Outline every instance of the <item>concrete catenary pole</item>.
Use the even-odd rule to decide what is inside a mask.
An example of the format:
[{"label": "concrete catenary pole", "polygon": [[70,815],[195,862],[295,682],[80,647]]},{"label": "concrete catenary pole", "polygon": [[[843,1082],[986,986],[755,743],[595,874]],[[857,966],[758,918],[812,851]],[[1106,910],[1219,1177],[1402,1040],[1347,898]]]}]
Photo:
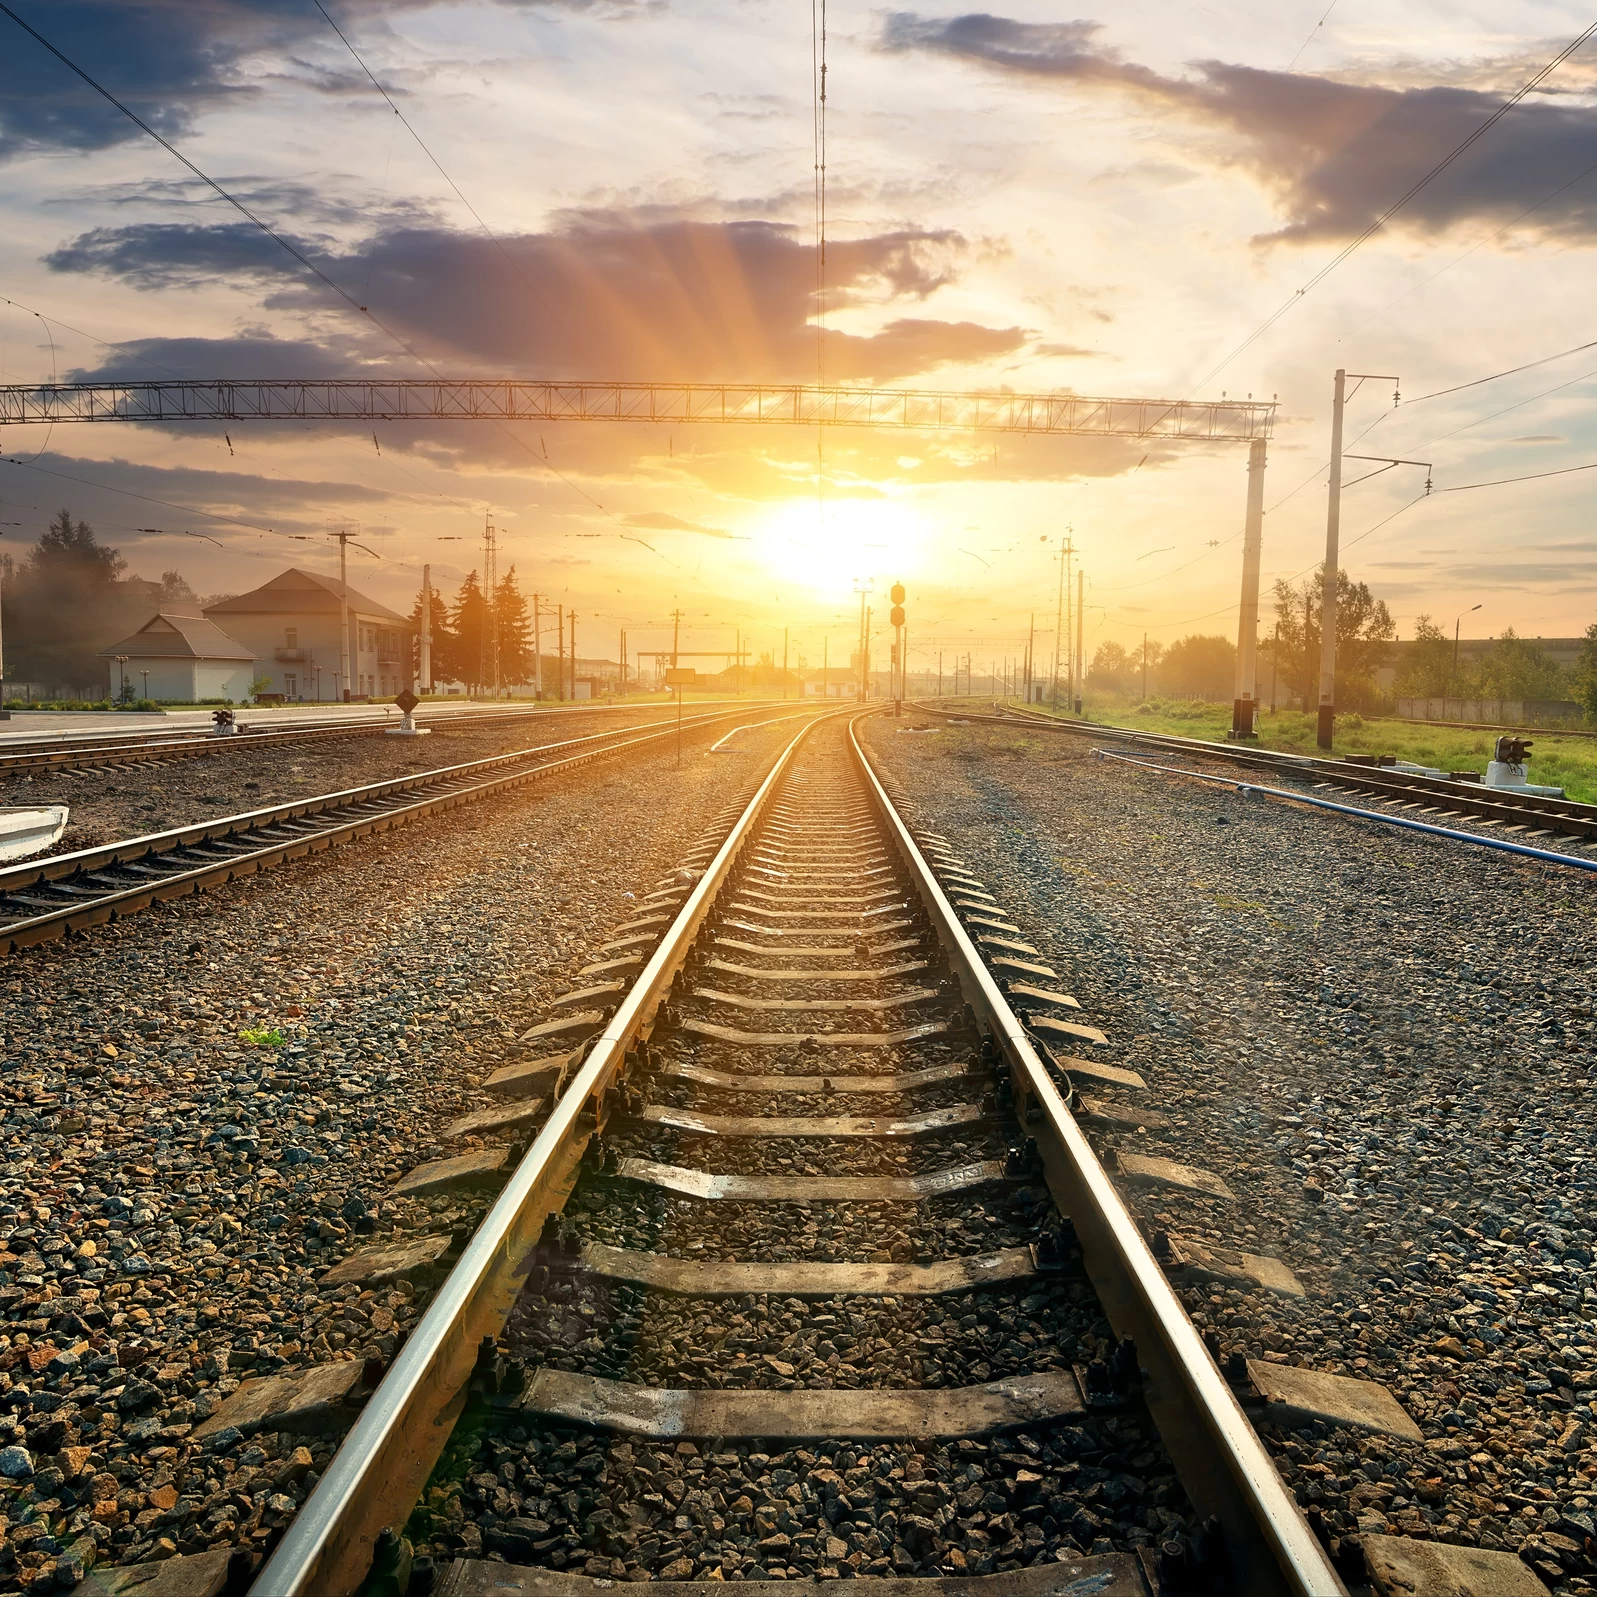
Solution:
[{"label": "concrete catenary pole", "polygon": [[542,641],[540,604],[541,596],[536,592],[532,595],[533,607],[533,633],[534,649],[533,682],[535,698],[541,699],[543,688],[542,665]]},{"label": "concrete catenary pole", "polygon": [[1240,739],[1253,738],[1257,703],[1257,636],[1262,535],[1263,489],[1266,460],[1266,442],[1255,438],[1250,446],[1237,652],[1237,671],[1231,736]]},{"label": "concrete catenary pole", "polygon": [[431,647],[432,643],[430,564],[424,564],[423,571],[420,619],[419,654],[418,664],[419,692],[431,692],[432,684]]},{"label": "concrete catenary pole", "polygon": [[1326,548],[1321,597],[1321,655],[1316,746],[1329,751],[1333,745],[1336,653],[1337,586],[1339,556],[1340,506],[1346,373],[1343,368],[1335,371],[1328,491]]},{"label": "concrete catenary pole", "polygon": [[347,545],[350,535],[344,531],[337,533],[340,556],[341,677],[342,698],[345,703],[351,699],[350,672],[350,624],[347,579]]},{"label": "concrete catenary pole", "polygon": [[1076,630],[1075,658],[1073,675],[1074,685],[1074,711],[1078,716],[1082,713],[1084,686],[1083,651],[1084,647],[1084,569],[1077,568],[1076,616],[1075,620]]}]

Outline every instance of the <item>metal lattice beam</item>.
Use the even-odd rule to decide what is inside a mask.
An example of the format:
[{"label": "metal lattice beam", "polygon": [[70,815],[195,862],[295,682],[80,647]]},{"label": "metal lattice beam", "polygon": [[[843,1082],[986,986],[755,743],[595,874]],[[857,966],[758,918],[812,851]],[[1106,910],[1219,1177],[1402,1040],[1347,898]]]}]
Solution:
[{"label": "metal lattice beam", "polygon": [[969,393],[792,385],[553,382],[530,380],[293,380],[287,379],[66,384],[0,387],[0,424],[43,422],[327,421],[370,422],[432,419],[553,422],[578,421],[853,426],[878,428],[1238,442],[1269,438],[1276,408],[1273,403],[1106,398],[1064,394]]}]

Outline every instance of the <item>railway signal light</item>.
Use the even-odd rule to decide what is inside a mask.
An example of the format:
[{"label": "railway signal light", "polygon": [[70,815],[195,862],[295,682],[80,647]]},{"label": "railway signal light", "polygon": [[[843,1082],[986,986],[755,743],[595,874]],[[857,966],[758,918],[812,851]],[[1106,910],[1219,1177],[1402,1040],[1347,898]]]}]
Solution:
[{"label": "railway signal light", "polygon": [[905,612],[902,604],[895,604],[890,611],[890,623],[896,628],[905,625]]}]

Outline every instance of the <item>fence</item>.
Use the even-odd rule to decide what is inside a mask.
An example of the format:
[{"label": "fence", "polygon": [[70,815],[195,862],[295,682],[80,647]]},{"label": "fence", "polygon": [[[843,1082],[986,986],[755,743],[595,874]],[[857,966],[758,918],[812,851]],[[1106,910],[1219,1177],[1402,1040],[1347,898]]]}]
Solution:
[{"label": "fence", "polygon": [[1395,702],[1398,718],[1422,721],[1468,723],[1502,726],[1534,726],[1583,721],[1582,706],[1574,701],[1542,699],[1473,699],[1446,697],[1414,698],[1399,697]]}]

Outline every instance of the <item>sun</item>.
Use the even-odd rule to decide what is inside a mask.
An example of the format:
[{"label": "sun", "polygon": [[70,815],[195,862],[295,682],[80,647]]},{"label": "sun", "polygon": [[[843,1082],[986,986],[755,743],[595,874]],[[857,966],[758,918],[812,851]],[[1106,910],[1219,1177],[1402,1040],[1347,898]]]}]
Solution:
[{"label": "sun", "polygon": [[788,501],[772,507],[754,527],[755,555],[772,574],[808,590],[827,603],[849,599],[858,580],[872,580],[880,590],[892,581],[913,579],[928,561],[933,536],[931,527],[912,507],[897,501],[874,497],[837,497],[818,503],[815,498]]}]

